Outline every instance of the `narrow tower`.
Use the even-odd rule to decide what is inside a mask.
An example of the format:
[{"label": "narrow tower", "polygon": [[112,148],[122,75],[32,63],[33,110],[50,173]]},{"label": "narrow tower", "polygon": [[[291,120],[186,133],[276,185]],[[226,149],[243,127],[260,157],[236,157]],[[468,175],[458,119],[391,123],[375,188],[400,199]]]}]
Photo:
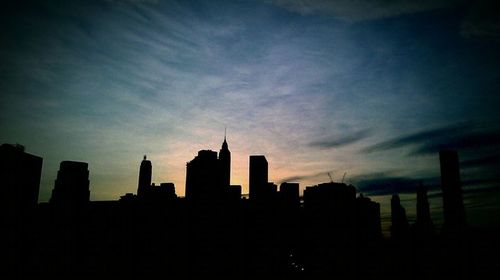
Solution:
[{"label": "narrow tower", "polygon": [[224,188],[229,188],[230,184],[231,159],[231,154],[228,148],[228,145],[226,139],[226,128],[225,130],[224,136],[224,140],[222,146],[222,147],[219,152],[219,159],[221,170],[221,181]]},{"label": "narrow tower", "polygon": [[441,150],[439,156],[440,156],[441,184],[443,196],[444,225],[447,230],[459,230],[466,225],[465,212],[463,201],[461,182],[460,177],[459,160],[457,151],[453,150]]},{"label": "narrow tower", "polygon": [[409,224],[407,218],[405,209],[400,203],[400,199],[398,194],[394,194],[391,199],[391,238],[394,240],[400,240],[408,236],[409,230]]},{"label": "narrow tower", "polygon": [[433,225],[430,212],[430,208],[428,200],[427,192],[427,188],[420,181],[420,185],[417,188],[417,209],[416,224],[419,235],[423,236],[427,236],[433,233]]},{"label": "narrow tower", "polygon": [[142,163],[141,161],[139,176],[137,195],[140,196],[144,196],[147,191],[150,187],[151,186],[152,170],[152,166],[151,161],[147,160],[147,158],[145,154]]}]

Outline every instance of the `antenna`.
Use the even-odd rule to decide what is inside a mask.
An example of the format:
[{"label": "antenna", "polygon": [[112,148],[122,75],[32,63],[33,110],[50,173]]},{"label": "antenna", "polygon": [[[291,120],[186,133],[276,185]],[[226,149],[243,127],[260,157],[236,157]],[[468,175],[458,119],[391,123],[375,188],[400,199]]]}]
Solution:
[{"label": "antenna", "polygon": [[227,127],[225,125],[224,136],[224,141],[226,141],[226,131]]},{"label": "antenna", "polygon": [[327,172],[328,175],[330,179],[330,182],[333,183],[333,180],[331,175],[330,172]]},{"label": "antenna", "polygon": [[344,172],[344,174],[342,178],[342,183],[343,183],[347,172]]}]

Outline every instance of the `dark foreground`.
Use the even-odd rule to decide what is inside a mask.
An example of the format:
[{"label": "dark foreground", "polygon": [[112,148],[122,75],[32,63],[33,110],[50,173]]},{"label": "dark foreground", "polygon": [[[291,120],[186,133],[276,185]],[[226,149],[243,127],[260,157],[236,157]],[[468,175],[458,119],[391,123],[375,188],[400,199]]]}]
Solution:
[{"label": "dark foreground", "polygon": [[126,276],[140,276],[141,278],[196,279],[212,277],[242,279],[255,279],[267,277],[282,279],[494,279],[499,275],[500,260],[499,230],[465,229],[459,232],[420,235],[414,232],[395,240],[386,239],[361,223],[359,215],[346,212],[336,215],[320,212],[328,209],[309,209],[299,206],[256,204],[243,200],[237,203],[209,204],[192,204],[182,199],[178,199],[168,204],[160,205],[135,201],[92,202],[87,209],[79,211],[55,209],[48,205],[41,204],[33,215],[7,220],[2,252],[6,253],[5,260],[7,275],[47,277],[66,276],[71,277]]}]

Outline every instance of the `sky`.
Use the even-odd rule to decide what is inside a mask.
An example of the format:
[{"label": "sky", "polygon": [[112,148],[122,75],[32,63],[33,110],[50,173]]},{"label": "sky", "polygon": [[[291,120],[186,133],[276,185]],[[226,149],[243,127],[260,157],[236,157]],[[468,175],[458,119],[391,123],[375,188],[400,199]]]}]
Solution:
[{"label": "sky", "polygon": [[150,0],[48,1],[5,1],[0,17],[0,143],[18,143],[26,146],[26,151],[44,158],[39,201],[49,200],[60,162],[64,160],[89,162],[91,200],[115,200],[126,193],[136,193],[140,162],[145,154],[153,163],[153,182],[174,182],[178,196],[184,196],[186,164],[202,149],[220,150],[225,128],[232,157],[231,183],[242,185],[244,193],[248,193],[248,163],[250,155],[265,155],[269,163],[269,180],[278,184],[285,181],[299,182],[302,187],[329,181],[328,172],[334,180],[354,184],[360,191],[387,203],[387,194],[412,192],[419,181],[437,191],[439,186],[439,150],[445,148],[458,149],[463,187],[469,193],[500,187],[500,145],[499,105],[500,101],[500,10],[495,1],[424,0],[418,1],[357,0],[247,1],[172,1]]}]

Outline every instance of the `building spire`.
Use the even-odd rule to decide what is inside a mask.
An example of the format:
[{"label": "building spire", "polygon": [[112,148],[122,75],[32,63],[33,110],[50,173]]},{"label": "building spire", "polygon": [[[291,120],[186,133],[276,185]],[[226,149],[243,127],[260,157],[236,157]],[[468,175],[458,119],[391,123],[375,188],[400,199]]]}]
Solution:
[{"label": "building spire", "polygon": [[226,139],[226,130],[227,130],[225,126],[224,135],[224,140],[222,144],[222,149],[224,150],[228,150],[228,145]]},{"label": "building spire", "polygon": [[146,154],[145,156],[144,154],[143,160],[146,160],[147,158]]}]

